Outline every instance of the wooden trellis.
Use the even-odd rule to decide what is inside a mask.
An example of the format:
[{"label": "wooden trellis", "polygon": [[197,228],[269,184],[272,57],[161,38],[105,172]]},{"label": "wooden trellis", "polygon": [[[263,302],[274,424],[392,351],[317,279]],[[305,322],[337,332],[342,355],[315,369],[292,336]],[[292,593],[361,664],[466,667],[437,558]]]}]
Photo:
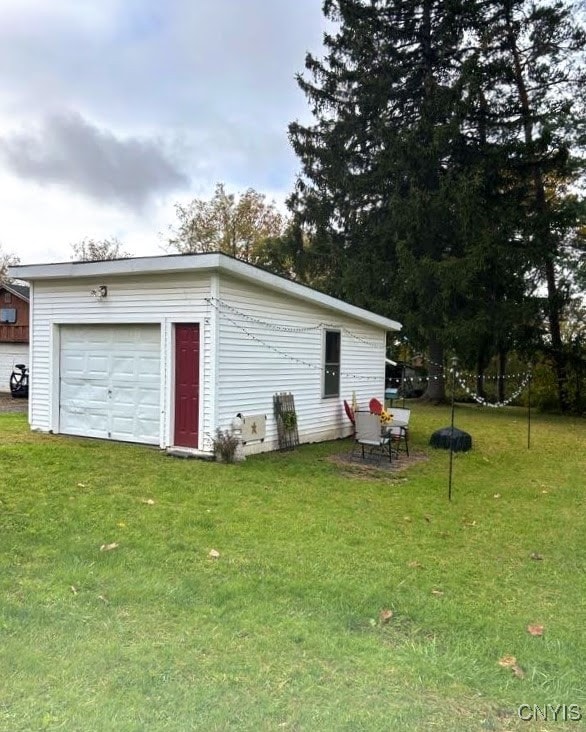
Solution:
[{"label": "wooden trellis", "polygon": [[297,417],[295,409],[294,398],[291,393],[280,393],[273,396],[275,418],[277,423],[279,450],[292,450],[295,446],[299,445],[299,437],[297,421]]}]

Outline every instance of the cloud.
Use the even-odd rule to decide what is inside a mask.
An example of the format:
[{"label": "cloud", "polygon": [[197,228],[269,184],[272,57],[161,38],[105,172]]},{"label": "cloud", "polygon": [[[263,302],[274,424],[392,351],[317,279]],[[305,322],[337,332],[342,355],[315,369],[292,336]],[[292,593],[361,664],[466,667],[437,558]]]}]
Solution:
[{"label": "cloud", "polygon": [[9,169],[18,176],[42,184],[59,184],[101,202],[112,203],[139,210],[155,195],[186,187],[190,180],[168,158],[160,141],[135,137],[119,138],[109,131],[90,124],[79,113],[61,113],[47,116],[37,133],[27,131],[4,136],[0,141],[0,151]]}]

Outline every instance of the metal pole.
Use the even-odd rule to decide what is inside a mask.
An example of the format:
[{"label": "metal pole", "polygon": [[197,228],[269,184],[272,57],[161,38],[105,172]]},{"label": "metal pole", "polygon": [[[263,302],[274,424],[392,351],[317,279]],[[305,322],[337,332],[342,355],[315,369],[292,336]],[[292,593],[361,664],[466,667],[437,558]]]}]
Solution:
[{"label": "metal pole", "polygon": [[403,359],[402,370],[402,382],[401,386],[402,394],[402,398],[403,402],[402,407],[405,408],[405,362]]},{"label": "metal pole", "polygon": [[529,383],[527,386],[527,449],[530,450],[531,448],[531,382],[533,379],[533,374],[531,373],[531,369],[529,369]]},{"label": "metal pole", "polygon": [[452,499],[452,485],[453,463],[454,418],[455,412],[455,393],[456,371],[458,362],[457,358],[452,358],[452,384],[451,407],[451,418],[450,441],[449,479],[448,496],[450,503]]}]

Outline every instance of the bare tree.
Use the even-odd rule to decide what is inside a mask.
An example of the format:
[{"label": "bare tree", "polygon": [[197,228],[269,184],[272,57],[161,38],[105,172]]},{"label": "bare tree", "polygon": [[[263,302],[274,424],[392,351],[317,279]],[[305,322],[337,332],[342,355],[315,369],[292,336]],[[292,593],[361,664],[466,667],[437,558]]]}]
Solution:
[{"label": "bare tree", "polygon": [[15,255],[5,251],[0,243],[0,284],[4,282],[9,282],[11,281],[7,274],[7,270],[10,266],[18,264],[20,262],[19,258]]},{"label": "bare tree", "polygon": [[115,237],[97,240],[90,238],[84,238],[80,242],[72,244],[73,255],[72,258],[75,261],[87,262],[88,261],[100,261],[124,258],[131,256],[131,254],[123,249],[123,244]]}]

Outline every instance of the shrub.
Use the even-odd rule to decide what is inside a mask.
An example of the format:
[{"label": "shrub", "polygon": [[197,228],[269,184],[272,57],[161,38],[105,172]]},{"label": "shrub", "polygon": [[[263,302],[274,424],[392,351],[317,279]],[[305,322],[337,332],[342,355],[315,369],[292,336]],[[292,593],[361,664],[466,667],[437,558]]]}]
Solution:
[{"label": "shrub", "polygon": [[233,429],[221,430],[219,427],[216,431],[216,436],[213,442],[213,451],[216,460],[227,463],[234,463],[235,455],[239,442],[238,438],[234,433]]}]

